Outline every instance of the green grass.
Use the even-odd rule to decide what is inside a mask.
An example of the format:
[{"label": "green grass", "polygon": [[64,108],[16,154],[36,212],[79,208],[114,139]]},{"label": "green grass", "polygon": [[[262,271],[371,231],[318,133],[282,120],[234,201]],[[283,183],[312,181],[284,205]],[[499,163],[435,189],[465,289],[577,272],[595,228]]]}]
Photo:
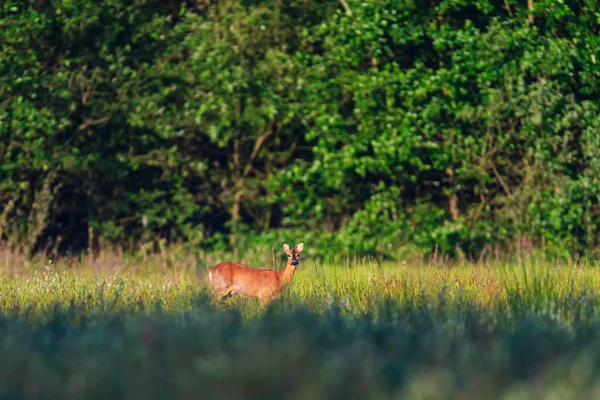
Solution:
[{"label": "green grass", "polygon": [[[292,283],[281,298],[266,309],[253,300],[235,298],[213,305],[198,272],[233,255],[207,254],[192,256],[176,252],[146,257],[104,253],[99,259],[63,260],[52,263],[40,257],[32,261],[5,250],[0,255],[0,398],[89,399],[123,398],[140,399],[156,398],[367,399],[407,398],[414,399],[467,399],[592,398],[600,395],[600,285],[600,271],[594,263],[550,263],[527,259],[509,263],[443,265],[412,260],[392,264],[354,259],[325,265],[305,257]],[[249,264],[270,267],[280,262],[279,256],[257,252],[236,256]]]}]

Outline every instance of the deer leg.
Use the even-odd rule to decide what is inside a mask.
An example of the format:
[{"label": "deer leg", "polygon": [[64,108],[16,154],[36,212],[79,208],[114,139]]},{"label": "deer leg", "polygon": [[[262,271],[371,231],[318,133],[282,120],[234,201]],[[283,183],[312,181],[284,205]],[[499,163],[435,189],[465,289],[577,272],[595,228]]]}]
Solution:
[{"label": "deer leg", "polygon": [[261,296],[260,301],[263,306],[267,306],[273,301],[275,297],[273,296],[268,296],[266,297],[262,297]]},{"label": "deer leg", "polygon": [[224,299],[225,298],[230,298],[233,294],[233,290],[231,289],[225,289],[223,290],[215,291],[214,295],[213,296],[213,300],[215,303],[220,301]]}]

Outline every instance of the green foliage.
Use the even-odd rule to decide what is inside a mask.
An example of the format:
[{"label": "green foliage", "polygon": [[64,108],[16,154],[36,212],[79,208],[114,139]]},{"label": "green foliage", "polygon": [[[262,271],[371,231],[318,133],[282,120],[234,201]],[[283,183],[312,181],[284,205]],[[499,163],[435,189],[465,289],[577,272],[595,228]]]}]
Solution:
[{"label": "green foliage", "polygon": [[260,233],[259,242],[280,241],[284,231],[304,236],[318,243],[321,256],[342,253],[389,255],[406,242],[431,251],[437,244],[443,252],[477,257],[486,246],[506,245],[527,240],[557,255],[593,251],[598,247],[600,111],[597,103],[600,8],[595,0],[556,1],[535,0],[533,13],[525,2],[421,0],[348,1],[349,14],[338,1],[319,2],[143,1],[6,1],[0,12],[0,237],[30,251],[96,249],[105,242],[129,247],[144,243],[184,242],[205,248],[223,245],[228,234],[233,245],[245,235]]},{"label": "green foliage", "polygon": [[[309,217],[333,230],[348,227],[342,240],[368,252],[379,252],[386,242],[412,241],[430,248],[437,243],[449,253],[459,246],[471,255],[478,254],[485,243],[509,243],[520,237],[547,241],[554,248],[579,251],[597,246],[598,222],[592,209],[598,209],[596,162],[599,108],[589,95],[598,89],[588,72],[597,71],[595,56],[583,50],[592,43],[598,43],[598,20],[586,18],[587,27],[557,24],[571,8],[536,2],[536,17],[543,30],[488,3],[437,2],[433,5],[391,1],[356,3],[351,16],[340,12],[307,34],[322,49],[301,56],[309,76],[304,105],[310,128],[306,135],[315,141],[313,160],[281,174],[289,192],[295,192],[298,180],[311,187],[299,199],[287,194],[284,209],[297,224]],[[599,7],[588,1],[586,12]]]}]

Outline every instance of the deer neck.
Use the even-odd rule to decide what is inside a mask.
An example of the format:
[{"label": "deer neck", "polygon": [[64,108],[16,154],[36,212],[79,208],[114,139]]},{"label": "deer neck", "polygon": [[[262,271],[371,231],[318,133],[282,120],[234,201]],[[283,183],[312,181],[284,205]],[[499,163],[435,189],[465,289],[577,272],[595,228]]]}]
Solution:
[{"label": "deer neck", "polygon": [[289,261],[286,266],[286,268],[279,272],[280,276],[280,282],[282,286],[287,286],[291,281],[293,277],[297,267],[293,267]]}]

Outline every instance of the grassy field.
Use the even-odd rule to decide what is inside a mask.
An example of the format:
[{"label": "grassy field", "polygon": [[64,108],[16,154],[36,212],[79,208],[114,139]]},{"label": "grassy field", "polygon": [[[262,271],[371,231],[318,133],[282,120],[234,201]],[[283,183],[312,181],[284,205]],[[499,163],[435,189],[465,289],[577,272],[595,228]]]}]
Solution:
[{"label": "grassy field", "polygon": [[[147,257],[105,253],[95,260],[88,258],[51,262],[41,257],[31,260],[6,250],[0,252],[0,398],[91,399],[207,398],[316,399],[465,399],[469,398],[538,399],[598,398],[600,394],[600,301],[599,294],[600,272],[594,262],[547,263],[524,258],[510,263],[457,264],[427,263],[415,258],[391,264],[359,259],[323,264],[305,256],[291,284],[280,299],[266,309],[255,301],[236,298],[212,305],[201,275],[207,267],[234,256],[223,254],[201,254],[167,253]],[[281,256],[246,253],[236,259],[257,266],[284,266]]]}]

